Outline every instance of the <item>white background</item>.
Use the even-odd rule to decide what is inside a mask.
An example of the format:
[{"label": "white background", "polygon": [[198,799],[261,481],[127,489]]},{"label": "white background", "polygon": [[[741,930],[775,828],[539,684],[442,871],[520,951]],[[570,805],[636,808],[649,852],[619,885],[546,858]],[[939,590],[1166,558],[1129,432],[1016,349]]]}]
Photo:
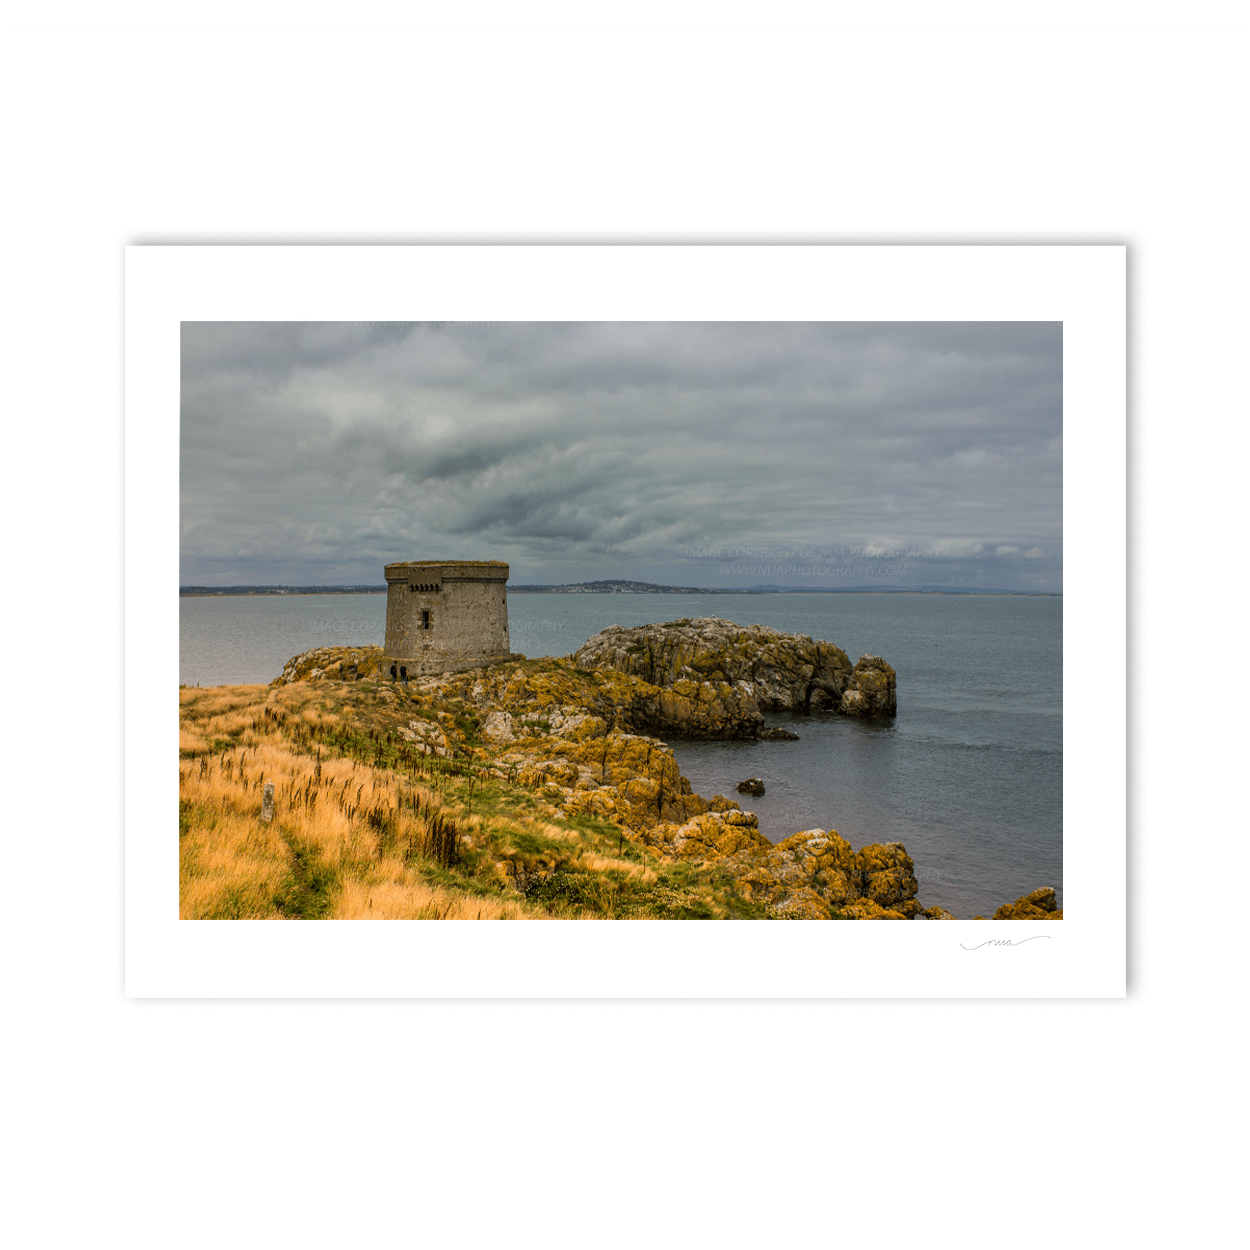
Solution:
[{"label": "white background", "polygon": [[[228,1245],[774,1243],[871,1235],[960,1243],[1211,1244],[1231,1221],[1242,1108],[1240,925],[1246,819],[1229,794],[1240,761],[1242,468],[1245,450],[1244,38],[1234,5],[1054,4],[1008,25],[998,5],[893,6],[878,25],[860,25],[829,8],[662,8],[469,10],[456,28],[423,13],[220,4],[177,27],[157,8],[119,6],[105,23],[62,8],[54,25],[7,28],[3,56],[7,585],[6,834],[5,1228],[19,1245]],[[1129,245],[1130,697],[1129,997],[1124,1001],[677,1003],[142,1002],[124,998],[122,975],[122,247],[144,241],[539,241],[1117,242]],[[1087,716],[1101,715],[1098,654],[1064,658],[1089,667]],[[73,586],[75,610],[63,613],[48,588]]]}]

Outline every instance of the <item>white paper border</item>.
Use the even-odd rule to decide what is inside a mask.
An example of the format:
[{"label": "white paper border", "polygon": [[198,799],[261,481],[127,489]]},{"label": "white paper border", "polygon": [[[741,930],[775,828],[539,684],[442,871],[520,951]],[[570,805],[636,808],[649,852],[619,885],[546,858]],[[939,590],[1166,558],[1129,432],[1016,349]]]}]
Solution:
[{"label": "white paper border", "polygon": [[[130,997],[1108,997],[1125,993],[1125,550],[1126,252],[1122,246],[965,247],[707,246],[153,247],[126,250],[126,991]],[[834,320],[838,321],[1057,320],[1064,323],[1064,921],[1060,922],[829,923],[552,922],[195,922],[178,920],[177,802],[179,350],[182,320]],[[1042,934],[1024,945],[967,947]]]}]

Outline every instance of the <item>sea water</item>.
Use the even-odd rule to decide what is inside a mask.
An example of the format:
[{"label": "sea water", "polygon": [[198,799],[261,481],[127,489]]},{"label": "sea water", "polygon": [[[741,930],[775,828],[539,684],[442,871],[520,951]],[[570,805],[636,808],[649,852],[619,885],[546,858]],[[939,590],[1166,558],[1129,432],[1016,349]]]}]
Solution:
[{"label": "sea water", "polygon": [[[731,796],[759,817],[761,830],[775,842],[803,829],[837,829],[856,849],[871,842],[902,841],[916,864],[921,902],[940,904],[961,917],[983,914],[1039,886],[1053,885],[1062,897],[1062,599],[1058,597],[880,594],[657,595],[653,594],[513,594],[507,599],[512,650],[532,656],[569,654],[602,628],[715,615],[743,625],[758,623],[838,644],[854,662],[863,653],[882,655],[897,671],[898,715],[887,722],[862,722],[830,712],[765,713],[766,722],[798,732],[800,741],[708,742],[671,741],[678,763],[698,794]],[[319,645],[381,645],[387,596],[369,595],[207,596],[180,599],[180,680],[188,686],[272,681],[292,655]],[[750,777],[762,778],[767,792],[758,799],[736,793],[736,784]]]}]

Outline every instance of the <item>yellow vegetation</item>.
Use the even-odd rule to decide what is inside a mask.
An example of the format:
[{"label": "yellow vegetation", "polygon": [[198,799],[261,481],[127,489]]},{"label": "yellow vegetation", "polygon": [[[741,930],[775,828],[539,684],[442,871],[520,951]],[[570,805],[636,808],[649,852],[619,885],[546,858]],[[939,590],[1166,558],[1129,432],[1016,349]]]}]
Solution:
[{"label": "yellow vegetation", "polygon": [[[265,687],[182,691],[181,751],[196,757],[180,761],[180,914],[182,918],[254,918],[294,916],[371,919],[457,918],[508,919],[547,914],[519,897],[480,897],[427,878],[425,852],[432,822],[456,814],[458,834],[470,838],[482,829],[482,818],[449,807],[436,789],[401,778],[391,769],[377,768],[294,744],[273,728],[273,716],[253,727],[266,710],[296,723],[326,727],[342,723],[339,714],[316,706],[310,686],[272,691]],[[265,783],[274,785],[275,815],[269,824],[260,819]],[[208,755],[207,749],[233,733],[237,743]]]}]

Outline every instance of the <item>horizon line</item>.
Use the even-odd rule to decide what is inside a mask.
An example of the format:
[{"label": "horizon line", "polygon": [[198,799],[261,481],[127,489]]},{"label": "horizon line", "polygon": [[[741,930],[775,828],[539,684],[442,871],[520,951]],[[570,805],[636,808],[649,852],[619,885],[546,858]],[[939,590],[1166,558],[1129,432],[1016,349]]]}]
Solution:
[{"label": "horizon line", "polygon": [[[513,593],[559,593],[563,591],[580,590],[584,593],[612,594],[627,593],[650,594],[786,594],[805,593],[828,594],[896,594],[900,593],[1021,595],[1061,597],[1065,592],[1007,588],[946,586],[924,583],[913,586],[876,586],[820,587],[765,585],[742,587],[694,587],[632,581],[628,579],[601,579],[596,581],[571,583],[526,583],[506,586],[507,591]],[[232,583],[223,585],[187,584],[179,586],[179,597],[196,597],[208,594],[271,592],[290,592],[387,593],[387,584],[363,583],[288,584],[284,583]],[[632,587],[638,589],[614,590],[606,587]],[[599,586],[606,589],[586,589]]]}]

